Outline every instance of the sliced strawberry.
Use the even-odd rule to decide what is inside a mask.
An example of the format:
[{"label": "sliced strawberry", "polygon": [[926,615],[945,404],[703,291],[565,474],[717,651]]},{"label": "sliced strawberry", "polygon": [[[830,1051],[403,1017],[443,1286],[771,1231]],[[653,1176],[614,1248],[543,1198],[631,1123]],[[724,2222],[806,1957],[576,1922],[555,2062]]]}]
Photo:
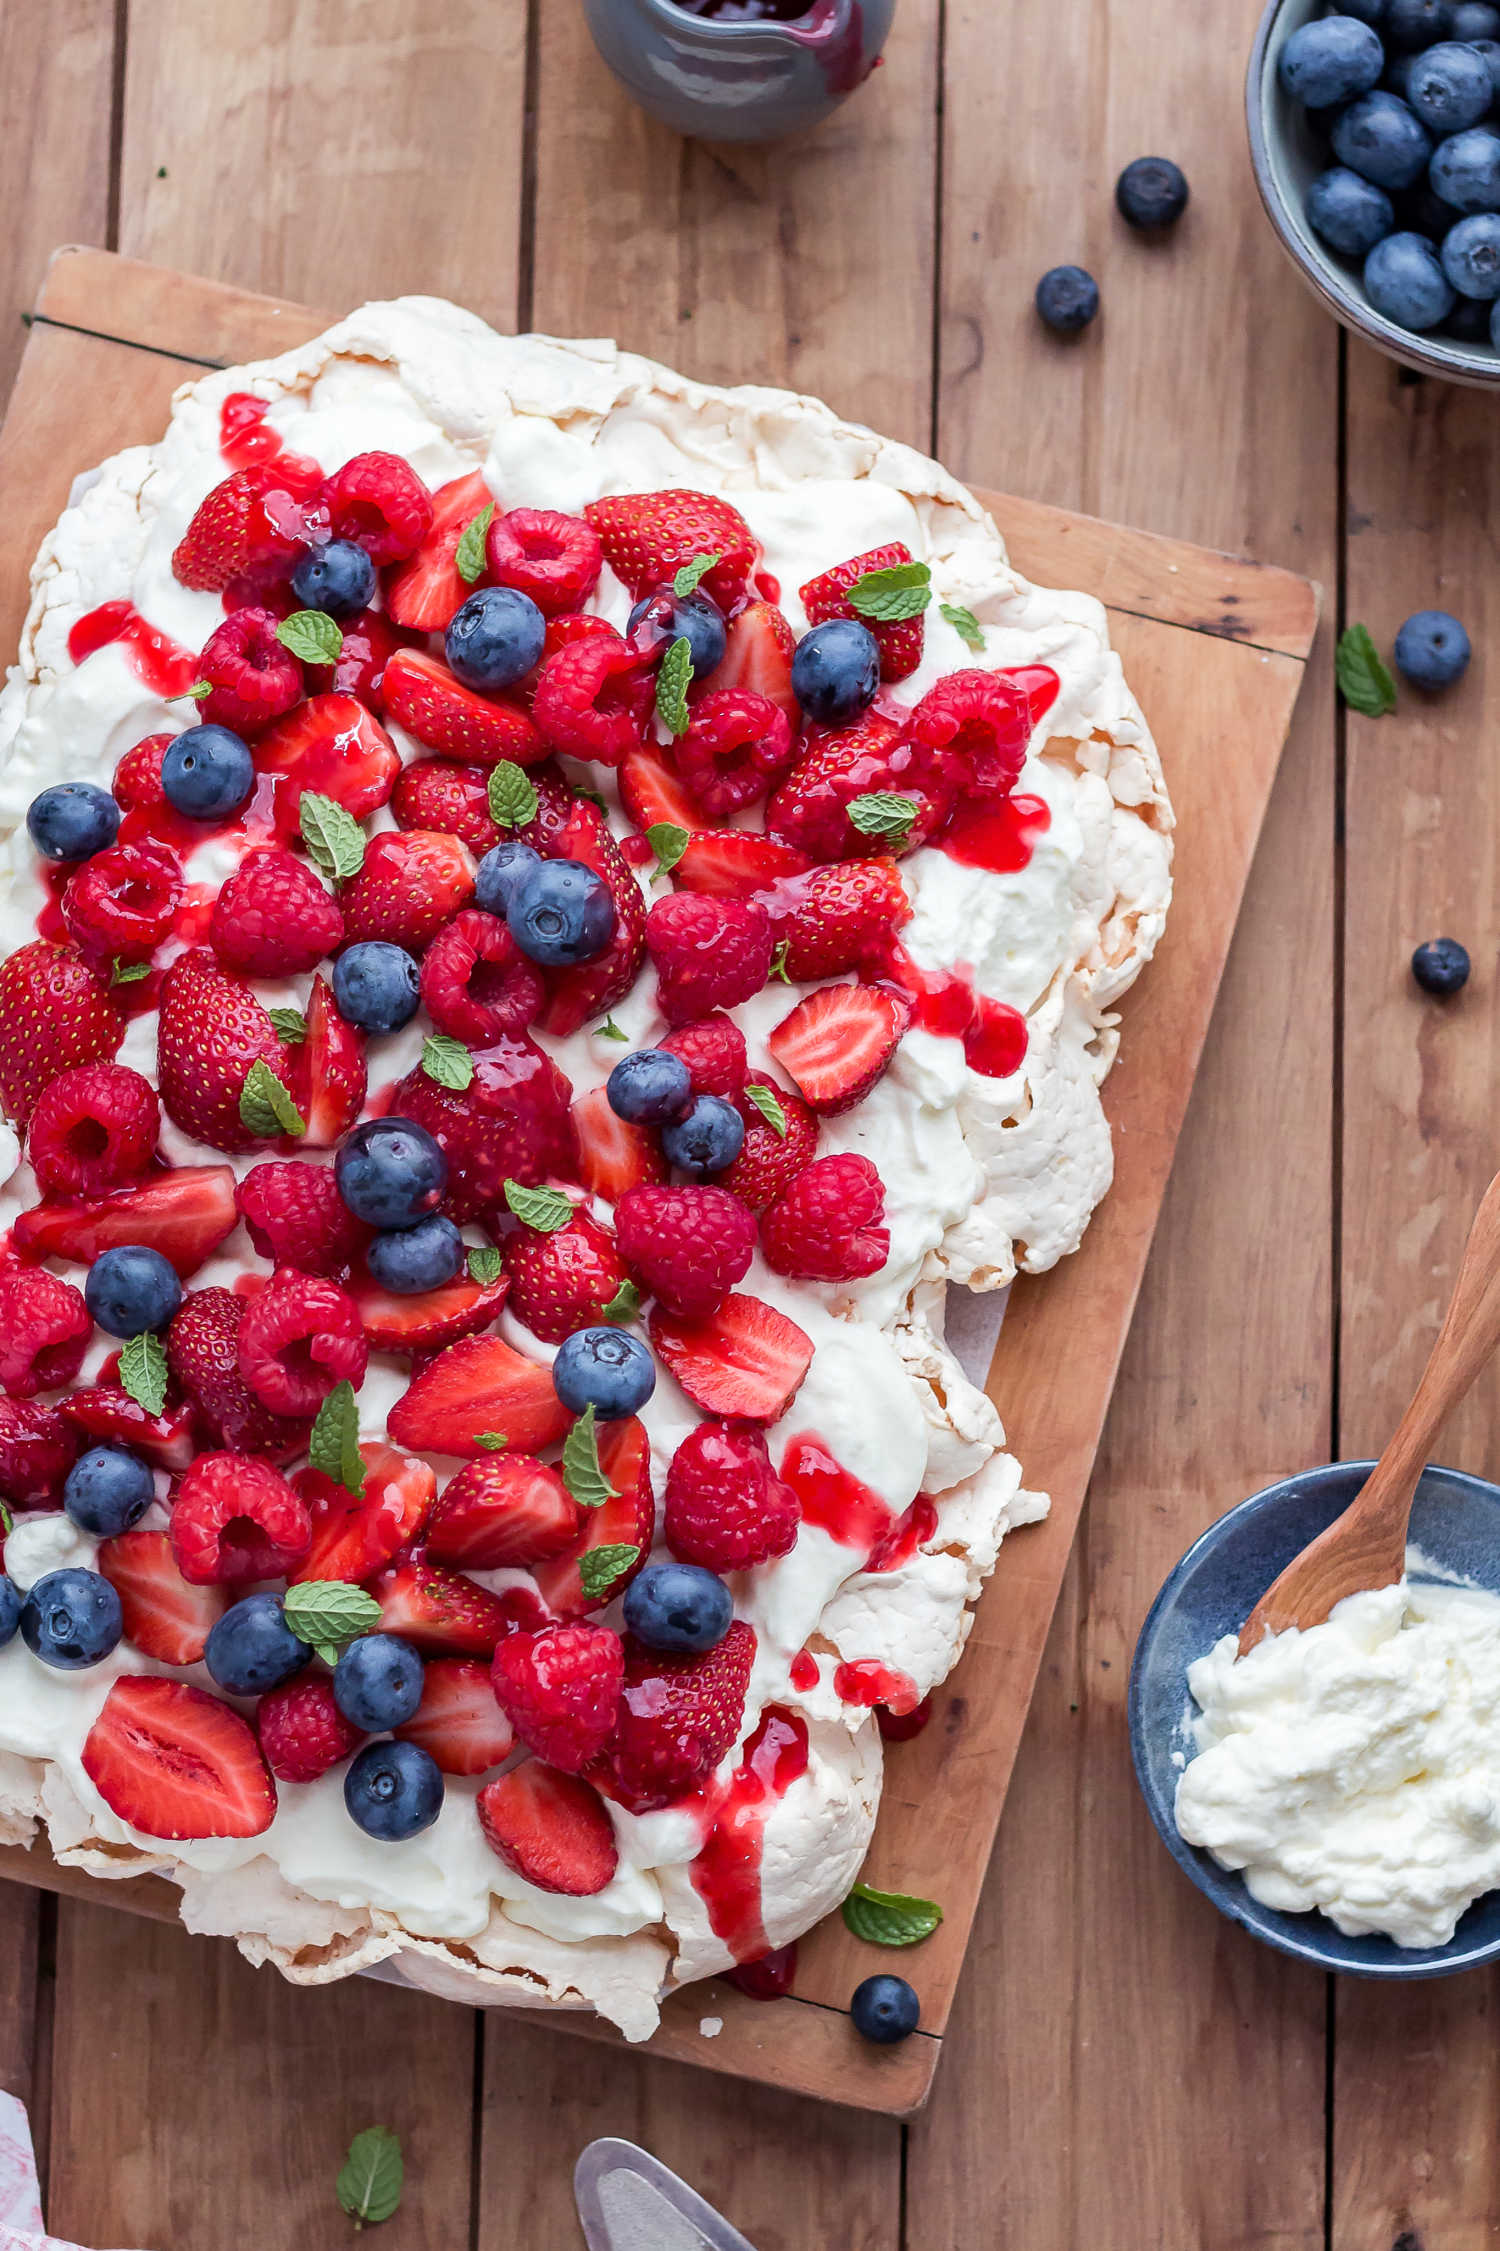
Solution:
[{"label": "sliced strawberry", "polygon": [[[543,1599],[558,1617],[572,1618],[603,1608],[624,1590],[646,1563],[654,1534],[655,1506],[650,1478],[650,1447],[644,1425],[633,1416],[601,1425],[598,1438],[600,1465],[616,1496],[583,1513],[582,1541],[571,1554],[535,1564],[532,1573]],[[635,1548],[637,1554],[604,1591],[591,1597],[583,1591],[578,1558],[590,1550],[605,1547]]]},{"label": "sliced strawberry", "polygon": [[618,1866],[618,1850],[610,1817],[597,1792],[580,1777],[564,1774],[534,1758],[484,1786],[476,1801],[481,1827],[491,1848],[508,1867],[537,1889],[570,1896],[589,1896],[606,1889]]},{"label": "sliced strawberry", "polygon": [[426,1364],[388,1414],[390,1436],[403,1446],[473,1458],[486,1450],[479,1442],[482,1434],[501,1434],[511,1450],[530,1454],[563,1437],[572,1419],[557,1397],[549,1368],[527,1359],[497,1337],[477,1337],[457,1342]]},{"label": "sliced strawberry", "polygon": [[90,1264],[105,1250],[123,1245],[143,1245],[161,1252],[184,1280],[192,1275],[237,1225],[234,1173],[228,1166],[186,1167],[162,1174],[147,1185],[90,1201],[54,1205],[44,1202],[18,1216],[11,1234],[15,1248],[34,1259],[61,1258]]},{"label": "sliced strawberry", "polygon": [[668,767],[656,746],[644,744],[627,752],[618,770],[622,802],[631,820],[641,832],[664,822],[691,831],[697,828],[702,818],[701,809],[678,775]]},{"label": "sliced strawberry", "polygon": [[434,493],[432,527],[416,554],[389,574],[385,587],[386,611],[396,624],[424,632],[441,632],[473,589],[457,570],[456,556],[463,532],[494,498],[482,474],[476,471],[442,486]]},{"label": "sliced strawberry", "polygon": [[378,1579],[371,1589],[381,1606],[380,1630],[408,1640],[425,1655],[489,1658],[509,1624],[501,1600],[461,1574],[423,1561],[410,1561]]},{"label": "sliced strawberry", "polygon": [[800,707],[792,687],[791,668],[797,639],[782,611],[767,602],[753,602],[729,622],[725,655],[718,667],[702,682],[702,693],[740,688],[766,697],[784,712],[794,729],[801,725]]},{"label": "sliced strawberry", "polygon": [[302,1042],[286,1050],[282,1075],[305,1127],[303,1136],[286,1138],[285,1148],[331,1148],[354,1123],[364,1103],[367,1079],[364,1044],[357,1030],[344,1019],[337,1008],[328,982],[319,974],[314,977],[306,1009],[307,1035]]},{"label": "sliced strawberry", "polygon": [[350,1287],[371,1347],[380,1350],[418,1352],[432,1351],[485,1330],[500,1312],[510,1289],[509,1277],[502,1273],[493,1283],[482,1285],[463,1277],[430,1292],[401,1296],[382,1290],[366,1273],[357,1275]]},{"label": "sliced strawberry", "polygon": [[260,737],[253,751],[258,772],[278,776],[275,804],[275,829],[284,842],[300,840],[300,800],[305,790],[332,797],[361,822],[387,801],[401,766],[400,755],[385,728],[354,695],[335,693],[311,696]]},{"label": "sliced strawberry", "polygon": [[695,832],[672,874],[679,889],[714,895],[746,898],[805,872],[810,864],[802,853],[772,837],[751,830],[702,829]]},{"label": "sliced strawberry", "polygon": [[346,1487],[311,1467],[298,1471],[291,1482],[313,1520],[309,1552],[293,1574],[296,1582],[331,1580],[360,1583],[391,1563],[422,1531],[438,1494],[436,1476],[428,1464],[382,1443],[370,1442],[359,1447],[365,1470],[364,1492],[356,1497]]},{"label": "sliced strawberry", "polygon": [[813,1355],[813,1342],[795,1322],[760,1299],[749,1295],[730,1295],[710,1320],[687,1322],[654,1307],[650,1320],[651,1341],[666,1367],[687,1395],[709,1414],[771,1424],[785,1412],[805,1377]]},{"label": "sliced strawberry", "polygon": [[466,1465],[446,1486],[428,1529],[427,1550],[438,1561],[471,1570],[528,1566],[573,1547],[579,1534],[581,1513],[557,1470],[529,1456],[491,1452]]},{"label": "sliced strawberry", "polygon": [[624,859],[597,807],[579,799],[544,851],[544,857],[575,859],[593,868],[607,883],[615,906],[615,928],[609,943],[600,955],[577,967],[551,971],[548,980],[548,998],[537,1020],[538,1029],[562,1038],[605,1013],[631,990],[645,957],[645,902],[635,874]]},{"label": "sliced strawberry", "polygon": [[178,1473],[190,1466],[196,1451],[192,1412],[185,1404],[165,1411],[161,1416],[151,1416],[127,1391],[115,1384],[103,1384],[78,1390],[59,1400],[58,1407],[69,1423],[95,1441],[117,1444],[141,1454],[154,1465]]},{"label": "sliced strawberry", "polygon": [[191,1585],[178,1570],[167,1532],[136,1529],[101,1543],[96,1566],[115,1588],[121,1599],[126,1639],[144,1655],[167,1665],[186,1666],[202,1660],[208,1634],[229,1605],[229,1590],[221,1585]]},{"label": "sliced strawberry", "polygon": [[413,1719],[396,1729],[396,1735],[425,1749],[444,1773],[475,1777],[504,1762],[515,1745],[514,1729],[495,1698],[488,1664],[476,1659],[436,1658],[426,1663],[419,1709]]},{"label": "sliced strawberry", "polygon": [[833,985],[808,994],[768,1035],[767,1049],[793,1081],[810,1108],[822,1115],[837,1115],[854,1107],[884,1073],[895,1053],[907,1020],[902,1003],[884,988],[868,985]]},{"label": "sliced strawberry", "polygon": [[116,1681],[83,1745],[82,1766],[112,1813],[144,1835],[167,1839],[260,1836],[270,1827],[277,1805],[276,1790],[252,1730],[242,1717],[219,1699],[186,1684],[157,1677],[127,1676]]},{"label": "sliced strawberry", "polygon": [[445,664],[423,650],[402,649],[388,662],[382,684],[382,697],[386,713],[427,746],[460,762],[491,766],[503,759],[526,765],[546,758],[548,749],[523,707],[502,697],[485,697],[462,686]]},{"label": "sliced strawberry", "polygon": [[579,1098],[571,1110],[580,1153],[579,1178],[590,1191],[615,1205],[630,1188],[665,1183],[669,1171],[654,1133],[616,1117],[602,1086]]}]

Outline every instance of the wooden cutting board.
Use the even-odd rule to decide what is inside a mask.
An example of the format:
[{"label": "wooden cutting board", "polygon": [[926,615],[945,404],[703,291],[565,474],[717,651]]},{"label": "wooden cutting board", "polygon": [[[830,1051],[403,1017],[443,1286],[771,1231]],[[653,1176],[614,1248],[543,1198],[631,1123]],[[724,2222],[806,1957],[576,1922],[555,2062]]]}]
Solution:
[{"label": "wooden cutting board", "polygon": [[[760,2004],[713,1980],[672,1999],[649,2051],[847,2104],[906,2115],[930,2092],[969,1932],[1249,868],[1318,617],[1318,589],[1289,573],[1004,495],[984,493],[1020,570],[1040,582],[1088,589],[1109,607],[1113,639],[1158,740],[1178,818],[1175,906],[1158,956],[1124,1004],[1120,1058],[1104,1089],[1116,1150],[1116,1181],[1075,1258],[1015,1286],[988,1383],[1029,1486],[1052,1494],[1051,1517],[1008,1538],[966,1650],[922,1737],[887,1751],[885,1793],[865,1879],[940,1900],[946,1917],[935,1937],[903,1956],[857,1944],[835,1916],[801,1944],[796,1996]],[[197,369],[269,356],[318,333],[328,316],[92,250],[63,250],[49,268],[0,440],[0,651],[14,651],[25,607],[28,564],[79,472],[116,449],[160,435],[173,390]],[[176,1890],[159,1877],[122,1880],[104,1894],[97,1880],[54,1865],[43,1849],[0,1851],[0,1875],[162,1919],[176,1919]],[[899,2048],[874,2050],[852,2033],[846,2003],[859,1979],[887,1967],[909,1976],[923,1997],[922,2029]],[[606,2042],[619,2037],[592,2018],[555,2015],[557,2029]],[[120,1923],[120,1977],[130,1976],[129,1925]]]}]

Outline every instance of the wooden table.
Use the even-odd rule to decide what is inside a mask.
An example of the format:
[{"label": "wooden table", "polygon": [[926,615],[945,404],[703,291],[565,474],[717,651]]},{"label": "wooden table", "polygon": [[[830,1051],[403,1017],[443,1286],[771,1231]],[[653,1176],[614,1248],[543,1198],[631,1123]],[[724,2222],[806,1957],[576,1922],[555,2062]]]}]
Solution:
[{"label": "wooden table", "polygon": [[[1242,142],[1239,84],[1259,0],[1164,8],[1155,0],[903,0],[885,69],[820,135],[765,153],[687,148],[637,115],[597,66],[570,0],[17,0],[0,14],[0,382],[48,249],[79,239],[314,303],[423,288],[460,297],[500,325],[606,333],[709,378],[790,381],[939,454],[970,479],[1294,566],[1386,643],[1407,610],[1440,602],[1465,615],[1479,658],[1459,692],[1376,723],[1337,712],[1325,647],[1301,705],[1175,1176],[932,2109],[908,2130],[363,1984],[298,1995],[220,1947],[86,1905],[7,1891],[0,1940],[0,2081],[29,2096],[49,2161],[52,2226],[87,2243],[293,2251],[345,2241],[331,2180],[349,2135],[377,2119],[402,2129],[412,2185],[380,2251],[564,2251],[577,2240],[567,2174],[586,2137],[628,2133],[692,2177],[764,2251],[1478,2251],[1500,2232],[1500,2057],[1491,1977],[1391,1991],[1322,1981],[1231,1931],[1177,1875],[1149,1830],[1128,1772],[1122,1703],[1132,1637],[1156,1584],[1189,1537],[1231,1500],[1288,1467],[1379,1445],[1427,1350],[1475,1198],[1493,1168],[1500,781],[1486,729],[1485,522],[1499,499],[1492,402],[1409,377],[1339,337],[1283,265],[1255,203]],[[1170,245],[1128,237],[1109,200],[1121,164],[1161,149],[1185,164],[1194,203]],[[1106,312],[1082,342],[1054,344],[1029,311],[1035,275],[1072,258],[1100,276]],[[1420,1002],[1405,972],[1412,943],[1444,930],[1471,946],[1477,974],[1456,1007]],[[1500,1380],[1481,1387],[1453,1431],[1447,1458],[1500,1473]]]}]

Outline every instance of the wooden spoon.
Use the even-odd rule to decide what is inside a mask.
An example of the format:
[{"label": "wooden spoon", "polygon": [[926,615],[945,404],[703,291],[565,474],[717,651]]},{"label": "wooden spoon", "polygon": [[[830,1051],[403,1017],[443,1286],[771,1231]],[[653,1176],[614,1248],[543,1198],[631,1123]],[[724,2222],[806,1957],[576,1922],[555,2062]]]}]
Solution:
[{"label": "wooden spoon", "polygon": [[1404,1572],[1410,1508],[1435,1435],[1452,1409],[1464,1398],[1500,1343],[1500,1177],[1487,1189],[1470,1232],[1447,1313],[1412,1402],[1354,1502],[1289,1564],[1252,1611],[1238,1639],[1242,1656],[1265,1635],[1322,1623],[1336,1604],[1353,1593],[1398,1583]]}]

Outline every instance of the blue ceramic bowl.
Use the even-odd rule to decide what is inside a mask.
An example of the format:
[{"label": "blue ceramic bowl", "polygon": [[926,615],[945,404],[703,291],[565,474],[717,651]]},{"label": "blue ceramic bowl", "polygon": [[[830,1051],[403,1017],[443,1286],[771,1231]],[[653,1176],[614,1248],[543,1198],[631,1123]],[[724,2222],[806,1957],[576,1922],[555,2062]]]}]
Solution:
[{"label": "blue ceramic bowl", "polygon": [[[1237,1632],[1261,1595],[1298,1552],[1348,1506],[1374,1465],[1367,1461],[1327,1465],[1283,1481],[1240,1503],[1206,1530],[1177,1564],[1157,1596],[1137,1642],[1129,1689],[1129,1732],[1136,1775],[1157,1830],[1178,1865],[1225,1915],[1277,1949],[1324,1969],[1384,1979],[1411,1979],[1449,1974],[1500,1959],[1500,1890],[1483,1896],[1466,1912],[1447,1946],[1431,1949],[1403,1949],[1384,1936],[1346,1937],[1320,1912],[1291,1914],[1265,1907],[1251,1897],[1241,1878],[1180,1837],[1172,1812],[1181,1759],[1193,1756],[1186,1668],[1226,1633]],[[1469,1578],[1500,1593],[1500,1487],[1457,1471],[1431,1466],[1423,1474],[1411,1519],[1411,1541],[1440,1570]]]},{"label": "blue ceramic bowl", "polygon": [[805,15],[794,21],[740,21],[695,16],[669,0],[583,0],[584,13],[601,58],[645,110],[683,135],[725,143],[767,141],[810,129],[824,120],[870,74],[889,34],[896,0],[807,0]]}]

